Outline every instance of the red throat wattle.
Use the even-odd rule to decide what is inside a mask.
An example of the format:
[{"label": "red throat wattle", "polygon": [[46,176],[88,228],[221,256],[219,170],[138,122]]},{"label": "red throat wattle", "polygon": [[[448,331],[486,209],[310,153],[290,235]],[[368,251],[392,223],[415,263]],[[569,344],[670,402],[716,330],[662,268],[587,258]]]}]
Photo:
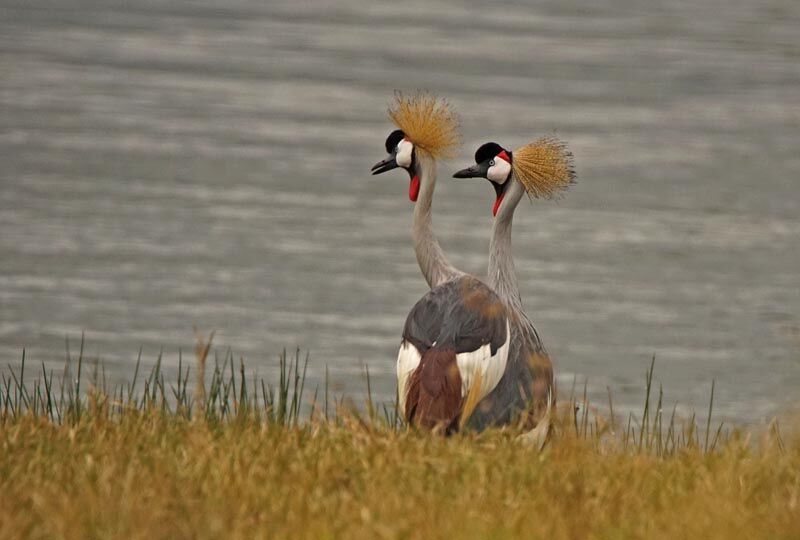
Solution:
[{"label": "red throat wattle", "polygon": [[501,204],[505,194],[504,192],[497,197],[493,207],[492,212],[493,216],[497,216],[496,215],[500,205]]},{"label": "red throat wattle", "polygon": [[412,202],[416,202],[419,194],[420,188],[420,180],[418,175],[414,175],[410,180],[409,191],[409,197]]}]

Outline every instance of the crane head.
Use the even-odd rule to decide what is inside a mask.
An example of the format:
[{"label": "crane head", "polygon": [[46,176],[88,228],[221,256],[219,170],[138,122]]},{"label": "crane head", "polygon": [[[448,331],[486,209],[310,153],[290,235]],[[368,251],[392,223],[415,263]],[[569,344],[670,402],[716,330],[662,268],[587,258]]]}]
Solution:
[{"label": "crane head", "polygon": [[420,181],[419,176],[416,171],[416,160],[414,144],[408,139],[401,129],[394,130],[387,138],[385,145],[388,156],[384,159],[373,166],[371,170],[373,175],[376,175],[399,167],[405,169],[408,173],[410,178],[409,197],[411,201],[416,201],[420,190]]},{"label": "crane head", "polygon": [[453,178],[485,178],[494,186],[496,198],[492,211],[493,215],[496,215],[511,179],[513,157],[512,152],[505,149],[495,142],[488,142],[479,147],[475,154],[475,165],[454,173]]}]

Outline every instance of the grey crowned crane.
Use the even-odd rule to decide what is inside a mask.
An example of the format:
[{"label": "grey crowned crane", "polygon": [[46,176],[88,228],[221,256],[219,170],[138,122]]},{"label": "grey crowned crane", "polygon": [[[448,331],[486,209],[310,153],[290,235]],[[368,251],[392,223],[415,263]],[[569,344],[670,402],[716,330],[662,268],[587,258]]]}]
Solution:
[{"label": "grey crowned crane", "polygon": [[385,139],[388,157],[371,168],[374,175],[396,168],[406,169],[410,179],[409,197],[414,204],[412,236],[418,264],[431,290],[414,305],[406,320],[397,360],[398,399],[401,413],[409,424],[446,433],[456,431],[467,422],[472,411],[495,388],[505,372],[510,342],[509,316],[501,299],[483,282],[458,270],[449,263],[432,230],[431,208],[436,179],[436,159],[453,155],[460,144],[459,117],[446,101],[424,93],[408,97],[398,93],[388,113],[397,128]]},{"label": "grey crowned crane", "polygon": [[575,177],[572,156],[562,141],[552,137],[544,137],[512,152],[493,142],[482,145],[475,154],[476,165],[454,173],[455,178],[487,178],[494,188],[496,196],[492,211],[494,219],[491,238],[488,272],[488,284],[501,300],[510,328],[510,343],[504,375],[473,413],[470,423],[479,427],[511,421],[513,416],[522,412],[526,413],[527,427],[534,427],[555,402],[555,392],[552,362],[535,328],[523,310],[511,249],[512,223],[515,210],[524,195],[535,198],[553,198],[574,183]]}]

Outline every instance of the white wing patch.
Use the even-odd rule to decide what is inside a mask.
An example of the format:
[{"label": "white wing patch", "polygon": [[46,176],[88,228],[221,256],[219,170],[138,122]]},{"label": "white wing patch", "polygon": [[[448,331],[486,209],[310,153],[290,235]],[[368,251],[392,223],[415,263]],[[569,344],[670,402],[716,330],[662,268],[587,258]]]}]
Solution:
[{"label": "white wing patch", "polygon": [[478,401],[480,401],[494,389],[504,374],[508,358],[510,339],[510,330],[508,320],[506,320],[506,338],[504,343],[493,356],[491,352],[491,344],[487,343],[474,351],[456,354],[457,364],[462,381],[462,396],[466,396],[469,392],[476,377],[477,372],[481,374],[481,387],[478,393]]},{"label": "white wing patch", "polygon": [[407,391],[408,393],[408,383],[412,374],[420,364],[421,359],[421,355],[417,348],[409,342],[404,340],[401,344],[398,354],[397,363],[397,372],[398,394],[400,412],[405,418]]}]

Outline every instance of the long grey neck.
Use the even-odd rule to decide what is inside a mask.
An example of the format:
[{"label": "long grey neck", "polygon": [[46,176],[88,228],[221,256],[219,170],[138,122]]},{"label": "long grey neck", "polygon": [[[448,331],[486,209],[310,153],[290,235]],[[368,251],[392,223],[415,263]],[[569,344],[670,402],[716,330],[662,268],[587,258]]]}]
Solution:
[{"label": "long grey neck", "polygon": [[508,181],[512,183],[507,189],[494,221],[490,246],[490,251],[488,271],[488,280],[490,286],[507,306],[518,312],[522,313],[522,306],[512,253],[512,224],[514,212],[524,193],[524,189],[521,184],[512,177]]},{"label": "long grey neck", "polygon": [[412,231],[413,242],[419,266],[428,284],[432,288],[463,274],[449,263],[432,229],[432,222],[431,209],[436,180],[436,163],[434,159],[421,153],[417,153],[417,171],[420,176],[420,192],[414,208]]}]

